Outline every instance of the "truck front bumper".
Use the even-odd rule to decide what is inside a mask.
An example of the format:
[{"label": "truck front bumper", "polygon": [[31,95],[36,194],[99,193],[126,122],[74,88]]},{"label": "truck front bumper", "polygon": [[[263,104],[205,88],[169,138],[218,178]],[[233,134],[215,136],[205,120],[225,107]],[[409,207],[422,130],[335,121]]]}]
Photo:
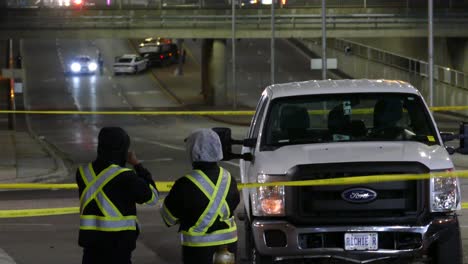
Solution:
[{"label": "truck front bumper", "polygon": [[[296,226],[286,221],[254,220],[252,224],[253,237],[255,241],[256,250],[262,255],[272,256],[276,260],[304,258],[331,258],[340,259],[356,263],[370,263],[381,260],[395,258],[406,258],[421,257],[426,254],[431,244],[435,241],[445,232],[458,227],[458,221],[456,215],[432,220],[428,224],[420,226],[342,226],[316,226],[312,227]],[[344,250],[344,233],[378,233],[379,245],[377,250]]]}]

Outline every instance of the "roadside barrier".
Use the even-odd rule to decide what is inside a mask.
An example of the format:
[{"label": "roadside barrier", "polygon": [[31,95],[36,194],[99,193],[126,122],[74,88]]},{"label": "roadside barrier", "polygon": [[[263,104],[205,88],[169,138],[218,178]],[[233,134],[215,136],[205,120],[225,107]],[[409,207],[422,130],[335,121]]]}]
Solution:
[{"label": "roadside barrier", "polygon": [[[314,186],[337,185],[363,184],[396,181],[419,180],[427,180],[432,177],[445,178],[453,177],[464,178],[468,178],[468,169],[462,171],[440,172],[436,172],[428,174],[399,174],[377,175],[361,176],[337,178],[313,180],[293,181],[287,181],[260,183],[242,183],[238,184],[238,189],[251,188],[255,188],[265,186]],[[74,214],[79,212],[79,207],[67,207],[65,208],[52,208],[30,209],[8,210],[0,210],[0,218],[10,218],[23,217],[42,216],[55,215]],[[36,189],[77,189],[77,184],[52,184],[30,183],[6,183],[0,185],[0,189]],[[160,192],[169,192],[174,182],[164,181],[166,182],[156,182],[156,186]],[[462,209],[468,209],[468,202],[462,204]]]}]

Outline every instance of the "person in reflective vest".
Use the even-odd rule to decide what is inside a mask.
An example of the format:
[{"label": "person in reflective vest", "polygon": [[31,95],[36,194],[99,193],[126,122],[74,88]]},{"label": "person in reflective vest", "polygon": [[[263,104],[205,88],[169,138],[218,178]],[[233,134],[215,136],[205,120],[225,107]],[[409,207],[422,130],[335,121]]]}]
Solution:
[{"label": "person in reflective vest", "polygon": [[[78,242],[83,249],[82,264],[130,264],[132,251],[136,248],[136,242],[139,232],[136,213],[136,203],[153,205],[157,203],[159,196],[158,191],[150,173],[140,163],[133,152],[129,152],[130,139],[126,132],[120,127],[105,127],[100,130],[98,138],[97,157],[93,162],[79,167],[76,174],[76,181],[78,186],[80,201],[80,226]],[[134,170],[125,167],[127,162],[133,166]]]},{"label": "person in reflective vest", "polygon": [[240,202],[240,198],[236,180],[230,174],[227,170],[217,165],[223,157],[221,143],[218,135],[212,129],[200,129],[191,133],[185,142],[193,170],[176,181],[164,201],[161,211],[162,217],[167,226],[180,225],[179,230],[181,237],[183,264],[212,264],[214,253],[223,248],[227,247],[230,252],[235,254],[237,250],[237,229],[234,219],[233,213]]}]

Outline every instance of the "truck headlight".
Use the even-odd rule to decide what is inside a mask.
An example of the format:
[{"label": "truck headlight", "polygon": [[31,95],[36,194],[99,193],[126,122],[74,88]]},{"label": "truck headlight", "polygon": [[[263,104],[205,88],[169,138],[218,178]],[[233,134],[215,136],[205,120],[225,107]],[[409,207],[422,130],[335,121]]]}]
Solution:
[{"label": "truck headlight", "polygon": [[458,177],[445,177],[434,175],[432,175],[430,179],[430,198],[431,212],[448,212],[462,209],[460,201],[461,201],[459,181]]},{"label": "truck headlight", "polygon": [[[256,188],[252,195],[252,206],[253,214],[257,216],[284,216],[285,212],[284,186],[264,186]],[[258,182],[261,183],[271,182],[284,180],[284,176],[272,176],[264,174],[258,174]]]}]

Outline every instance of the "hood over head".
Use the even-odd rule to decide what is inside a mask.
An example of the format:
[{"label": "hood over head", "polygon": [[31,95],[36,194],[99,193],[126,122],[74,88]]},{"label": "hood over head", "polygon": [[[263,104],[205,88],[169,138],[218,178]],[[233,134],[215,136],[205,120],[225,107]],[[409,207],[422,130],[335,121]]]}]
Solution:
[{"label": "hood over head", "polygon": [[186,143],[186,149],[188,153],[191,162],[217,162],[223,159],[222,147],[220,139],[217,133],[210,129],[198,129],[191,133],[185,141]]},{"label": "hood over head", "polygon": [[122,167],[126,164],[127,157],[130,144],[130,139],[128,135],[125,130],[119,127],[105,127],[100,130],[98,138],[98,147],[97,151],[98,155],[97,159],[113,164],[116,164]]}]

